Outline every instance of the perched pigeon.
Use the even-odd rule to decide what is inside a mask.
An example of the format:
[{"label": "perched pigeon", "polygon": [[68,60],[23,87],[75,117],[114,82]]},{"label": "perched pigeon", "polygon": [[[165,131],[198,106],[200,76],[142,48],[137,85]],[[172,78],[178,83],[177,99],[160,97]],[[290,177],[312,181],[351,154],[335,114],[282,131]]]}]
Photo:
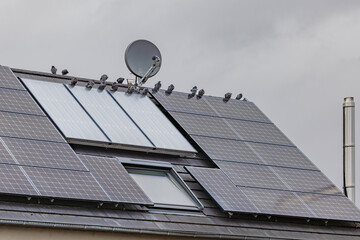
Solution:
[{"label": "perched pigeon", "polygon": [[202,90],[199,90],[197,97],[198,99],[202,98],[202,97],[205,93],[204,89],[200,89]]},{"label": "perched pigeon", "polygon": [[72,82],[69,84],[73,85],[77,85],[75,84],[79,81],[78,80],[77,78],[72,78],[71,81]]},{"label": "perched pigeon", "polygon": [[140,93],[142,95],[148,95],[146,94],[150,91],[149,90],[148,88],[144,88]]},{"label": "perched pigeon", "polygon": [[188,98],[190,98],[194,97],[196,93],[198,88],[196,87],[198,86],[194,86],[190,91],[192,92],[188,95]]},{"label": "perched pigeon", "polygon": [[107,83],[104,82],[100,83],[100,84],[98,88],[100,90],[104,90],[106,86],[106,84]]},{"label": "perched pigeon", "polygon": [[129,86],[127,92],[125,93],[131,94],[135,91],[135,87],[133,86]]},{"label": "perched pigeon", "polygon": [[102,83],[106,83],[105,82],[108,78],[109,77],[105,74],[103,74],[100,79],[101,84]]},{"label": "perched pigeon", "polygon": [[94,80],[89,80],[86,86],[88,88],[92,88],[94,85],[95,84]]},{"label": "perched pigeon", "polygon": [[228,102],[230,100],[232,93],[229,92],[225,94],[225,96],[223,100],[224,102]]},{"label": "perched pigeon", "polygon": [[121,77],[117,79],[117,83],[122,84],[125,79]]},{"label": "perched pigeon", "polygon": [[62,75],[67,75],[69,73],[67,69],[63,69],[65,70],[62,70]]},{"label": "perched pigeon", "polygon": [[117,82],[113,82],[111,87],[112,89],[112,90],[116,91],[118,89],[118,85]]},{"label": "perched pigeon", "polygon": [[167,90],[164,92],[168,95],[170,95],[174,89],[175,88],[173,84],[172,84],[170,85],[169,85]]},{"label": "perched pigeon", "polygon": [[241,99],[243,96],[241,93],[236,96],[236,100],[241,100]]},{"label": "perched pigeon", "polygon": [[152,93],[156,93],[160,90],[161,86],[161,81],[158,81],[155,85],[153,89],[152,88]]},{"label": "perched pigeon", "polygon": [[57,68],[54,66],[51,67],[51,72],[52,74],[56,74],[57,72]]}]

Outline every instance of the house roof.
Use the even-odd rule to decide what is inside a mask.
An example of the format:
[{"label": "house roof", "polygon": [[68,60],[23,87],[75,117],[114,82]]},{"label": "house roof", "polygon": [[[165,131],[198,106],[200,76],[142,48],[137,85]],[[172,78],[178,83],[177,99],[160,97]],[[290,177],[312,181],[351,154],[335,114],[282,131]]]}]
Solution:
[{"label": "house roof", "polygon": [[[252,102],[232,100],[225,103],[222,98],[206,96],[199,98],[190,98],[184,93],[174,92],[169,96],[163,91],[150,95],[153,102],[193,146],[197,150],[197,154],[170,154],[166,152],[145,152],[136,148],[114,148],[77,142],[69,144],[64,136],[23,84],[21,78],[33,79],[68,84],[72,77],[54,75],[5,67],[0,67],[0,133],[0,174],[3,181],[0,188],[4,200],[0,204],[0,222],[7,224],[23,224],[37,226],[135,232],[158,234],[206,237],[237,238],[254,237],[260,238],[319,239],[360,238],[359,226],[360,218],[359,211],[301,152]],[[136,184],[131,183],[127,174],[119,162],[121,158],[170,163],[205,208],[201,212],[171,211],[151,208],[151,202]],[[78,78],[79,85],[90,80]]]}]

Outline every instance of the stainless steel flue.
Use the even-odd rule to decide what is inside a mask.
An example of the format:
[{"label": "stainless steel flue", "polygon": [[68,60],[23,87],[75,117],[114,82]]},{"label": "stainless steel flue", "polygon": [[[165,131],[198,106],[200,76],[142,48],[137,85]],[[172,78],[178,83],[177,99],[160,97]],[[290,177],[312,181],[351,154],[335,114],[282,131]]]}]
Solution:
[{"label": "stainless steel flue", "polygon": [[344,191],[345,195],[353,202],[355,203],[355,103],[353,97],[345,97],[343,105],[343,157]]}]

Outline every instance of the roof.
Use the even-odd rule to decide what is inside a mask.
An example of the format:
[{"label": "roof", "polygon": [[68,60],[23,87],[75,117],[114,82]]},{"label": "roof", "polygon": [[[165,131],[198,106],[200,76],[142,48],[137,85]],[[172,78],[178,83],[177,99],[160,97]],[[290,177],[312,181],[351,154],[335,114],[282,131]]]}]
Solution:
[{"label": "roof", "polygon": [[[360,238],[359,223],[359,211],[281,132],[252,102],[233,100],[225,103],[218,97],[189,98],[185,93],[174,92],[167,96],[163,90],[150,96],[153,102],[193,146],[197,150],[196,154],[173,154],[157,150],[144,152],[136,148],[114,148],[75,142],[70,144],[51,119],[22,82],[21,78],[34,79],[68,84],[72,77],[9,68],[0,66],[0,142],[0,167],[2,200],[0,204],[0,222],[6,224],[117,231],[186,236],[230,238],[327,239],[348,239]],[[149,208],[151,203],[137,186],[129,183],[128,176],[117,162],[122,158],[139,159],[144,161],[163,162],[171,163],[183,180],[204,206],[203,210],[198,213],[179,211],[156,210]],[[86,83],[89,79],[78,78],[79,84]],[[108,183],[117,183],[115,190]],[[82,179],[78,183],[72,179]]]}]

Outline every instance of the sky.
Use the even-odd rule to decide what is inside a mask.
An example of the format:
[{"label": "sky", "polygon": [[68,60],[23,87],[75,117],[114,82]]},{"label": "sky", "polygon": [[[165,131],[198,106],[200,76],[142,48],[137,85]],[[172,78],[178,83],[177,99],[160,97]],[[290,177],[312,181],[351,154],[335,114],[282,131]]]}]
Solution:
[{"label": "sky", "polygon": [[[310,1],[266,0],[150,0],[138,1],[62,0],[0,0],[0,64],[11,67],[50,72],[51,65],[55,65],[59,70],[67,68],[71,75],[99,79],[104,72],[112,82],[119,77],[133,78],[125,64],[124,55],[126,47],[134,40],[146,39],[157,45],[162,55],[162,67],[158,74],[145,84],[150,87],[160,80],[165,88],[171,84],[175,84],[175,90],[188,92],[194,85],[205,89],[206,95],[221,96],[230,91],[235,96],[241,92],[247,98],[255,103],[287,136],[308,157],[342,190],[342,105],[344,97],[353,96],[357,105],[360,100],[360,1],[338,0],[314,0]],[[356,148],[357,195],[356,205],[360,208],[360,146]],[[356,138],[360,140],[359,109],[356,115]]]}]

